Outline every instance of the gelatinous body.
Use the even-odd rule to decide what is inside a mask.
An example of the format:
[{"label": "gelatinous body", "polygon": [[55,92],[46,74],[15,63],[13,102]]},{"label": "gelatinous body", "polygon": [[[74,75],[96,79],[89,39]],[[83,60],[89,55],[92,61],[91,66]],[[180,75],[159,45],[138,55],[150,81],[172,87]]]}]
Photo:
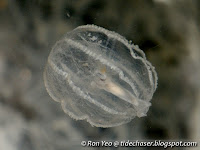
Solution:
[{"label": "gelatinous body", "polygon": [[85,119],[92,125],[100,127],[110,127],[115,126],[129,122],[136,116],[141,117],[145,116],[151,104],[150,101],[157,86],[157,76],[153,66],[147,61],[143,52],[136,46],[128,43],[128,41],[123,37],[116,33],[94,25],[84,25],[86,26],[81,26],[66,34],[62,39],[57,42],[50,53],[44,73],[44,79],[46,88],[50,96],[56,101],[61,103],[63,110],[73,118],[80,120]]}]

